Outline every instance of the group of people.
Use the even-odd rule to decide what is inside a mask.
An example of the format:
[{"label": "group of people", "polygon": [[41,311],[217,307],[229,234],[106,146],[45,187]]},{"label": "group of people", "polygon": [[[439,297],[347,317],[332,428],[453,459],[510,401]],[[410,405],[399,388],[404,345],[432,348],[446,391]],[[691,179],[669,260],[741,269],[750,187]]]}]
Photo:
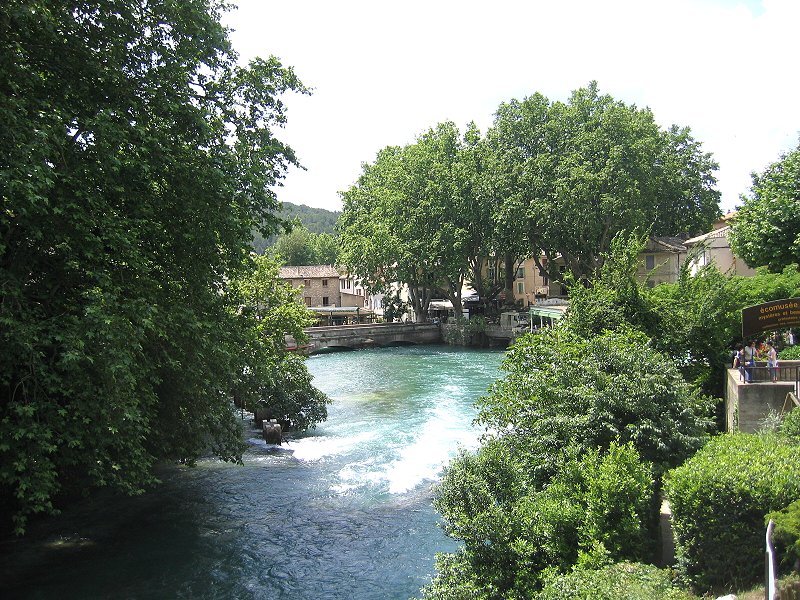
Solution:
[{"label": "group of people", "polygon": [[773,341],[768,340],[762,344],[761,348],[757,348],[755,340],[749,340],[746,345],[741,344],[737,344],[733,363],[733,367],[739,369],[741,376],[745,383],[752,383],[756,359],[766,357],[767,368],[772,382],[776,382],[778,375],[778,367],[777,350]]}]

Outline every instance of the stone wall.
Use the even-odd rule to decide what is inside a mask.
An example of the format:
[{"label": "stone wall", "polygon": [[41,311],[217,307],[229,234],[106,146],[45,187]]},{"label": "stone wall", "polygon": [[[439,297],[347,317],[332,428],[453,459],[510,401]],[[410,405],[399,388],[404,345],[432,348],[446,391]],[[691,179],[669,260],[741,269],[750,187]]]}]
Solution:
[{"label": "stone wall", "polygon": [[728,369],[727,373],[725,406],[726,410],[726,431],[756,432],[760,427],[762,422],[772,413],[783,413],[788,393],[795,391],[794,381],[779,381],[775,383],[767,382],[746,384],[741,379],[741,375],[737,369]]}]

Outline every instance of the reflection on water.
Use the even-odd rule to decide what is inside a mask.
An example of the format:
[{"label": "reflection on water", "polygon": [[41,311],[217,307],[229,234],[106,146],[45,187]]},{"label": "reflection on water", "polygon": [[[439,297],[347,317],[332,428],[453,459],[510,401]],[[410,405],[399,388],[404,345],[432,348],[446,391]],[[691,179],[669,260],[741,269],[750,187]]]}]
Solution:
[{"label": "reflection on water", "polygon": [[106,494],[70,509],[58,523],[39,524],[28,539],[3,544],[0,572],[0,596],[4,598],[255,598],[285,599],[328,598],[409,598],[431,575],[434,553],[455,547],[436,526],[437,516],[430,506],[432,484],[459,445],[475,447],[478,433],[470,426],[475,414],[472,403],[496,377],[502,352],[470,351],[428,346],[370,350],[313,357],[307,362],[317,385],[333,398],[328,421],[309,434],[289,442],[286,451],[271,453],[254,432],[242,466],[202,460],[195,468],[166,468],[161,474],[163,485],[145,497],[119,499]]}]

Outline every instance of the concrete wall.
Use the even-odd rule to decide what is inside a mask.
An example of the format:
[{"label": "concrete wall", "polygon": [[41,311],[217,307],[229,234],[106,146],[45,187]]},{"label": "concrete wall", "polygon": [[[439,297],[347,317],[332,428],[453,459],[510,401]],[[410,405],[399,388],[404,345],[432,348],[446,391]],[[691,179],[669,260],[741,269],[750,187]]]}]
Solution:
[{"label": "concrete wall", "polygon": [[783,412],[787,394],[795,390],[794,382],[784,381],[746,384],[740,380],[740,372],[735,369],[728,369],[727,373],[725,406],[726,412],[726,431],[755,432],[760,428],[762,421],[772,413],[779,413]]}]

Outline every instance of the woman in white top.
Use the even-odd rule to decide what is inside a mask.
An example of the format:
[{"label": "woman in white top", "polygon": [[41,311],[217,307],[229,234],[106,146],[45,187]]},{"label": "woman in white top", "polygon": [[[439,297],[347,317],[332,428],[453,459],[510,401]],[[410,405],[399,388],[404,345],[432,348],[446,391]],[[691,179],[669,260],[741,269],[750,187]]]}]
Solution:
[{"label": "woman in white top", "polygon": [[776,382],[777,380],[778,367],[777,352],[772,342],[768,340],[766,343],[768,347],[767,358],[767,365],[771,378],[772,382]]}]

